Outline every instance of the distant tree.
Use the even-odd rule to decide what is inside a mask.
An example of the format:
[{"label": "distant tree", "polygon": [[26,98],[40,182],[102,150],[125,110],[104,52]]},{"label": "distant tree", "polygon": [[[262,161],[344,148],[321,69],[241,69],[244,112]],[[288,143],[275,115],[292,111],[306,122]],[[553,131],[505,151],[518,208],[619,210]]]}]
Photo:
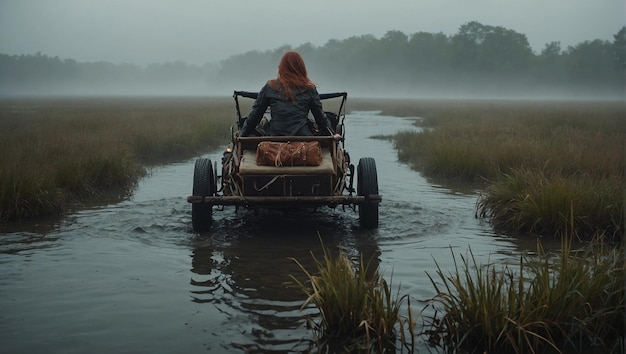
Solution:
[{"label": "distant tree", "polygon": [[480,45],[483,41],[487,30],[485,26],[476,21],[472,21],[461,26],[457,34],[453,35],[451,40],[453,53],[452,52],[453,60],[452,64],[459,73],[466,73],[477,70],[481,70],[482,65],[480,61]]},{"label": "distant tree", "polygon": [[410,36],[408,54],[409,63],[420,72],[431,70],[445,69],[450,65],[451,51],[450,41],[448,37],[442,33],[435,33],[419,32]]},{"label": "distant tree", "polygon": [[[385,94],[409,91],[427,94],[472,94],[476,93],[493,94],[507,93],[514,95],[520,85],[540,93],[541,89],[550,94],[575,87],[578,93],[615,95],[623,93],[626,65],[626,25],[618,30],[612,42],[599,39],[580,43],[562,50],[560,42],[549,42],[537,56],[532,51],[525,35],[503,27],[486,25],[473,21],[461,25],[457,33],[451,36],[440,33],[419,32],[409,35],[397,30],[388,31],[379,39],[370,34],[350,37],[342,40],[331,39],[319,48],[307,42],[295,48],[304,56],[312,79],[317,82],[347,90],[354,88]],[[113,64],[105,62],[84,62],[47,56],[40,52],[30,55],[12,55],[0,54],[0,94],[60,92],[65,88],[77,92],[110,93],[125,92],[132,87],[148,88],[153,92],[166,92],[171,87],[183,87],[182,83],[195,82],[194,89],[205,92],[209,85],[224,94],[233,89],[256,90],[267,80],[276,75],[277,63],[284,52],[291,49],[291,45],[283,45],[272,50],[247,52],[232,56],[218,63],[198,66],[179,61],[153,64],[143,67],[132,64]]]},{"label": "distant tree", "polygon": [[527,39],[525,35],[499,26],[489,26],[473,21],[459,27],[459,31],[452,39],[456,63],[461,68],[482,74],[489,73],[495,73],[501,75],[507,75],[526,72],[533,54]]},{"label": "distant tree", "polygon": [[495,27],[487,26],[488,30],[480,46],[480,59],[487,65],[497,74],[518,76],[526,74],[532,55],[532,51],[528,41],[526,35],[499,26]]},{"label": "distant tree", "polygon": [[[326,42],[324,45],[317,49],[317,55],[312,61],[305,58],[309,67],[321,76],[312,78],[314,80],[339,81],[349,79],[351,69],[349,63],[354,54],[354,47],[350,44],[345,44],[354,40],[354,36],[343,41],[332,39]],[[363,64],[363,60],[353,61],[352,65],[358,66]]]},{"label": "distant tree", "polygon": [[620,70],[626,70],[626,26],[623,26],[614,36],[614,40],[612,44],[612,49],[615,63],[615,67]]},{"label": "distant tree", "polygon": [[271,52],[250,51],[242,54],[232,56],[226,60],[220,61],[220,70],[218,76],[218,84],[232,84],[230,89],[249,90],[259,90],[263,83],[269,79],[276,73],[277,61],[274,61]]},{"label": "distant tree", "polygon": [[574,46],[569,46],[565,53],[567,73],[574,84],[595,85],[622,79],[616,70],[615,65],[615,59],[613,53],[613,48],[610,42],[597,39],[592,41],[585,41]]},{"label": "distant tree", "polygon": [[407,64],[406,60],[407,56],[408,44],[409,37],[401,31],[393,30],[388,32],[379,40],[379,45],[381,49],[380,55],[382,55],[387,63],[387,67],[396,65],[400,68],[404,68]]},{"label": "distant tree", "polygon": [[310,60],[315,57],[316,52],[316,48],[312,43],[308,42],[307,42],[293,49],[302,55],[301,56],[304,58],[305,62]]},{"label": "distant tree", "polygon": [[551,59],[558,58],[561,54],[561,47],[560,42],[556,41],[552,41],[554,42],[547,43],[544,48],[541,52],[541,55],[547,58],[553,58]]},{"label": "distant tree", "polygon": [[479,92],[490,95],[514,95],[522,86],[526,87],[531,80],[528,74],[531,72],[534,56],[526,36],[515,31],[498,26],[489,26],[473,21],[461,26],[457,34],[451,36],[451,52],[450,69],[453,74],[450,85],[468,93]]},{"label": "distant tree", "polygon": [[563,56],[560,42],[554,40],[553,42],[547,43],[540,53],[535,59],[532,71],[536,83],[541,84],[549,84],[552,86],[561,86],[565,78],[565,68],[563,64]]}]

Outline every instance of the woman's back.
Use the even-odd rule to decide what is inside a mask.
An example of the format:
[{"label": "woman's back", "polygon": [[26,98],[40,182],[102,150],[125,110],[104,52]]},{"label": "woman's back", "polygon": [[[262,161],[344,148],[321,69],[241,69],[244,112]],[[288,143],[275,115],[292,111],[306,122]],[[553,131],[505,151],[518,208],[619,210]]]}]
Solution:
[{"label": "woman's back", "polygon": [[[294,90],[295,97],[293,101],[288,100],[279,93],[268,86],[267,94],[270,99],[271,121],[266,131],[268,135],[314,135],[310,127],[308,116],[308,111],[315,111],[317,108],[316,100],[320,100],[316,88]],[[318,109],[321,111],[321,102]],[[316,111],[314,115],[319,114]]]},{"label": "woman's back", "polygon": [[242,136],[250,135],[259,123],[267,108],[270,107],[272,118],[270,123],[266,130],[267,135],[313,135],[313,131],[310,126],[308,116],[309,110],[312,114],[320,129],[326,130],[331,127],[328,119],[324,113],[318,93],[314,83],[308,78],[305,65],[301,57],[297,52],[289,51],[282,56],[278,69],[278,77],[267,82],[260,92],[242,129]]}]

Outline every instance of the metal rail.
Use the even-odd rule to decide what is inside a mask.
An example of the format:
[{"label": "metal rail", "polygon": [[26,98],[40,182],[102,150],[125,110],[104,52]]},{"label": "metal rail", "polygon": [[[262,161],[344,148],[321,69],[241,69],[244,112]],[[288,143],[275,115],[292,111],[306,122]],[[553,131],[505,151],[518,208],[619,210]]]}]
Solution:
[{"label": "metal rail", "polygon": [[186,200],[190,203],[205,203],[213,205],[227,205],[250,206],[288,206],[292,205],[305,206],[336,205],[357,205],[369,203],[380,203],[383,198],[379,195],[370,195],[366,196],[290,196],[286,197],[256,196],[243,197],[239,196],[189,196]]}]

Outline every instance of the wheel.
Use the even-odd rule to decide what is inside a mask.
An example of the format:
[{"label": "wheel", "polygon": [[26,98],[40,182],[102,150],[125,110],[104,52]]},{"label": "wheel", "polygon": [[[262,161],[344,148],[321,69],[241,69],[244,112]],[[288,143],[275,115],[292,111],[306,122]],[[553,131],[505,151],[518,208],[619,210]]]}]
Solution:
[{"label": "wheel", "polygon": [[[194,170],[193,191],[192,195],[205,197],[214,195],[216,191],[216,184],[214,172],[211,160],[204,158],[196,160]],[[209,230],[212,222],[212,205],[204,203],[192,203],[192,226],[195,232],[204,232]]]},{"label": "wheel", "polygon": [[219,190],[218,187],[218,179],[219,177],[217,171],[217,161],[213,162],[213,185],[213,195],[216,195]]},{"label": "wheel", "polygon": [[358,206],[360,223],[361,227],[365,229],[371,229],[378,228],[379,222],[379,210],[378,202],[372,202],[368,201],[368,195],[378,195],[379,191],[378,186],[376,165],[374,159],[370,157],[365,157],[360,159],[357,169],[358,184],[357,185],[357,194],[360,196],[365,196],[366,200],[365,203]]}]

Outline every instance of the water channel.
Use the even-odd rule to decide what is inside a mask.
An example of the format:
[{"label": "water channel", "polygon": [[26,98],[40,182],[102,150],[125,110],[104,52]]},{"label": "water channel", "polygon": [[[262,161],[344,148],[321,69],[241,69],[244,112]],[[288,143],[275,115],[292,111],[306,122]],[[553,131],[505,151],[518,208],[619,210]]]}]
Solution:
[{"label": "water channel", "polygon": [[[516,260],[519,247],[515,240],[495,233],[487,222],[473,217],[478,191],[458,191],[429,181],[399,161],[392,141],[369,137],[413,129],[413,119],[384,116],[374,112],[353,112],[346,117],[346,149],[355,165],[360,157],[370,156],[376,159],[380,192],[384,199],[380,207],[380,228],[366,232],[359,228],[358,213],[350,209],[297,210],[290,212],[263,211],[258,213],[229,207],[215,211],[212,231],[196,235],[191,229],[190,205],[185,200],[191,191],[194,159],[155,168],[142,180],[130,198],[83,209],[51,222],[16,230],[4,230],[0,235],[0,344],[3,353],[94,353],[301,352],[313,349],[313,333],[307,326],[307,318],[316,314],[315,308],[299,309],[306,296],[299,289],[289,286],[289,274],[302,274],[292,258],[313,270],[312,252],[321,255],[321,242],[333,249],[340,248],[354,258],[374,259],[387,279],[403,294],[409,294],[416,313],[424,306],[417,301],[431,298],[435,293],[426,273],[435,275],[436,262],[445,270],[453,270],[452,253],[465,255],[470,247],[478,262]],[[416,352],[429,352],[425,344],[417,343]],[[219,162],[221,150],[206,155]]]}]

